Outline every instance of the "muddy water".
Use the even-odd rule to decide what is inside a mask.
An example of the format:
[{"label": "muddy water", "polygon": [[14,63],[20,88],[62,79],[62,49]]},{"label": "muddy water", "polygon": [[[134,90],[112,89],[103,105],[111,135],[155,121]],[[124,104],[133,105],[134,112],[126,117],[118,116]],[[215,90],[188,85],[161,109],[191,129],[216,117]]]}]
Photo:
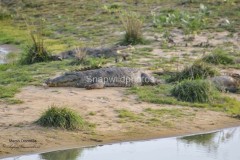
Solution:
[{"label": "muddy water", "polygon": [[161,160],[159,159],[166,160],[240,160],[240,127],[227,129],[211,133],[195,135],[182,137],[168,138],[154,140],[135,142],[118,143],[118,144],[100,146],[88,148],[78,149],[74,149],[31,155],[22,156],[11,158],[6,159],[9,160],[13,160],[14,158],[20,160]]}]

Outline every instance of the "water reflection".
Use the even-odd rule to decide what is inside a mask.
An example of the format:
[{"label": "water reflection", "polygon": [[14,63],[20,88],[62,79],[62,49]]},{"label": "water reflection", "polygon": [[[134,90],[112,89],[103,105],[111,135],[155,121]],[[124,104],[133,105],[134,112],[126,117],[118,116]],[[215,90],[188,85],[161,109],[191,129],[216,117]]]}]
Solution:
[{"label": "water reflection", "polygon": [[70,149],[72,150],[56,151],[52,152],[44,153],[41,154],[41,158],[44,160],[77,160],[78,157],[81,157],[81,153],[83,149]]},{"label": "water reflection", "polygon": [[196,144],[200,146],[203,146],[208,147],[213,146],[217,147],[223,143],[225,143],[232,139],[232,138],[237,130],[237,128],[233,128],[229,129],[216,132],[204,134],[188,136],[182,137],[177,139],[187,144],[190,146],[192,144]]},{"label": "water reflection", "polygon": [[110,145],[100,146],[89,148],[50,152],[48,153],[39,154],[10,158],[7,160],[12,160],[17,158],[19,160],[61,160],[99,160],[97,159],[106,160],[157,160],[161,159],[166,160],[240,160],[240,154],[239,150],[240,146],[240,128],[235,128],[227,129],[217,132],[206,134],[197,135],[181,137],[177,138],[168,138],[155,140],[136,142],[132,142],[121,143]]}]

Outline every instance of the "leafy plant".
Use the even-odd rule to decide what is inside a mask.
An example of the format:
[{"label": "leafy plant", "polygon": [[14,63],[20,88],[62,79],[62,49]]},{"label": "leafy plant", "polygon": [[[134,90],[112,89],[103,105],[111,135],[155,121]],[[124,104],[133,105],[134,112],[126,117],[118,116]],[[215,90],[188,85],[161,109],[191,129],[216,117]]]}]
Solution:
[{"label": "leafy plant", "polygon": [[172,10],[162,13],[158,15],[157,14],[153,12],[152,14],[153,18],[153,23],[156,28],[173,27],[175,27],[183,29],[186,34],[192,34],[195,32],[197,32],[202,29],[206,26],[205,16],[208,15],[209,11],[208,10],[204,5],[200,5],[200,7],[199,12],[195,13],[190,13],[185,11],[173,10]]}]

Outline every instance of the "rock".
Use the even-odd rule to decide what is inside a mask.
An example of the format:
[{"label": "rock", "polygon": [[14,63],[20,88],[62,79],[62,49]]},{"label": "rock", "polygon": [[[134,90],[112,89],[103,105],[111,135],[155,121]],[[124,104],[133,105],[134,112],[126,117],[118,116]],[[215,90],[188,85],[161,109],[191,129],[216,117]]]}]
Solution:
[{"label": "rock", "polygon": [[155,78],[151,76],[147,73],[139,69],[123,67],[111,67],[107,68],[104,68],[92,70],[74,72],[66,73],[63,75],[52,79],[48,79],[45,83],[50,87],[76,87],[90,89],[109,87],[129,87],[137,85],[154,85],[159,83],[161,82],[155,79]]}]

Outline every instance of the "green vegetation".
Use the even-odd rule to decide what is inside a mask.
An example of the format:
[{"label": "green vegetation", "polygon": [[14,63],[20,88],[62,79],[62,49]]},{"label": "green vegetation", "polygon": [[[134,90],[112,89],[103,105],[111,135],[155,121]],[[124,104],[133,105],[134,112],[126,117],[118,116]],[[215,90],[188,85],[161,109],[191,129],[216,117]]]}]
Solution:
[{"label": "green vegetation", "polygon": [[135,94],[138,96],[139,100],[152,103],[159,104],[164,104],[175,105],[186,106],[195,107],[206,108],[214,110],[223,111],[228,113],[233,116],[237,116],[240,115],[240,103],[237,99],[233,98],[230,97],[219,92],[215,92],[211,95],[212,99],[212,100],[206,103],[201,103],[195,102],[195,103],[183,101],[179,101],[178,99],[173,96],[171,96],[171,92],[174,87],[172,84],[160,84],[162,85],[154,86],[149,86],[133,87],[129,89],[129,93]]},{"label": "green vegetation", "polygon": [[86,58],[81,60],[75,59],[70,62],[70,65],[81,65],[86,66],[83,68],[91,69],[95,69],[102,68],[103,65],[107,63],[108,60],[104,58],[92,58],[88,57]]},{"label": "green vegetation", "polygon": [[149,108],[145,109],[145,112],[149,113],[159,118],[160,117],[165,116],[169,116],[177,118],[182,116],[185,115],[182,110],[178,109],[156,109]]},{"label": "green vegetation", "polygon": [[205,103],[210,101],[213,99],[214,89],[214,88],[210,82],[206,80],[185,80],[176,85],[171,91],[171,94],[179,100],[184,101],[191,102],[196,103],[194,102]]},{"label": "green vegetation", "polygon": [[226,65],[231,64],[235,64],[234,58],[230,56],[227,52],[221,49],[215,49],[211,54],[207,55],[202,58],[202,61],[212,64],[218,65],[219,64]]},{"label": "green vegetation", "polygon": [[182,28],[186,34],[191,34],[199,31],[205,28],[206,26],[206,20],[205,16],[206,16],[208,12],[205,6],[201,6],[198,12],[196,13],[190,13],[185,11],[175,10],[168,10],[165,12],[161,14],[157,15],[154,12],[153,15],[153,23],[156,28],[160,28],[173,27]]},{"label": "green vegetation", "polygon": [[58,72],[62,72],[74,70],[85,67],[83,66],[73,66],[69,65],[69,60],[65,60],[67,61],[60,61],[48,62],[36,63],[29,66],[30,65],[9,64],[1,64],[0,67],[0,98],[9,98],[14,97],[15,93],[19,92],[21,87],[28,85],[40,85],[47,79],[51,76],[53,76]]},{"label": "green vegetation", "polygon": [[46,49],[44,42],[44,36],[43,38],[44,32],[44,28],[42,20],[41,19],[40,27],[39,27],[32,29],[32,27],[27,24],[28,29],[29,33],[29,35],[31,38],[32,44],[26,48],[26,50],[22,56],[20,62],[22,64],[31,64],[39,62],[43,62],[51,60],[51,55]]},{"label": "green vegetation", "polygon": [[75,49],[76,55],[76,56],[70,63],[70,65],[84,65],[85,67],[84,66],[83,70],[86,69],[94,69],[103,68],[101,67],[109,61],[105,58],[99,57],[101,58],[89,57],[88,57],[85,49],[77,48]]},{"label": "green vegetation", "polygon": [[43,114],[40,119],[37,120],[36,123],[44,127],[54,127],[71,130],[82,129],[86,128],[87,127],[87,123],[83,120],[81,116],[80,116],[75,112],[71,110],[66,107],[62,108],[59,108],[53,105],[53,106],[43,113]]},{"label": "green vegetation", "polygon": [[120,16],[121,17],[121,21],[125,30],[125,36],[123,41],[122,44],[126,45],[130,44],[135,45],[135,44],[139,44],[143,43],[143,39],[142,30],[143,23],[135,13],[125,13]]},{"label": "green vegetation", "polygon": [[7,98],[6,101],[7,104],[11,105],[16,104],[20,104],[25,103],[21,100],[12,98]]},{"label": "green vegetation", "polygon": [[181,81],[186,79],[190,80],[199,79],[204,79],[208,77],[212,77],[216,75],[218,75],[218,71],[211,66],[205,63],[201,62],[195,62],[192,66],[184,68],[181,72],[178,72],[174,74],[168,79],[167,80],[168,82]]},{"label": "green vegetation", "polygon": [[120,109],[122,110],[117,110],[118,116],[119,118],[124,119],[128,121],[134,121],[132,122],[139,120],[141,117],[133,112],[130,111],[125,109]]}]

